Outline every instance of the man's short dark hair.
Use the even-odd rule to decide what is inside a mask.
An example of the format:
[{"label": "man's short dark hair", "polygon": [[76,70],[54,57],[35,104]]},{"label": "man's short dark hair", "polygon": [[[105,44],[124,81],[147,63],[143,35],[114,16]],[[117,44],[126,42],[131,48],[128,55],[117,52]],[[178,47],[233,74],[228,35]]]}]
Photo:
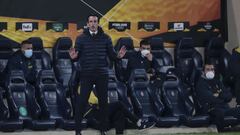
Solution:
[{"label": "man's short dark hair", "polygon": [[98,15],[94,14],[90,14],[90,16],[89,14],[86,21],[88,22],[90,17],[93,16],[93,17],[97,17],[98,19],[98,23],[100,19],[100,17]]},{"label": "man's short dark hair", "polygon": [[214,65],[214,63],[210,60],[206,60],[205,63],[205,65]]},{"label": "man's short dark hair", "polygon": [[144,39],[140,41],[140,47],[142,47],[142,45],[150,45],[149,41],[146,39]]},{"label": "man's short dark hair", "polygon": [[208,60],[206,60],[204,66],[204,70],[205,68],[205,66],[208,65],[213,65],[215,68],[215,65],[212,61]]},{"label": "man's short dark hair", "polygon": [[25,40],[21,42],[21,45],[27,44],[31,44],[33,43],[29,40]]}]

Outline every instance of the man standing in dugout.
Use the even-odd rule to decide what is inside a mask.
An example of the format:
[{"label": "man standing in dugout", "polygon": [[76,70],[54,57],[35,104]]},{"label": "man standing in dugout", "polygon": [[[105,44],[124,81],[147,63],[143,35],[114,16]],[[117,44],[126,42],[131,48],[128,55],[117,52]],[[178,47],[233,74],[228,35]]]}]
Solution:
[{"label": "man standing in dugout", "polygon": [[101,117],[100,121],[101,125],[100,123],[101,134],[104,135],[107,129],[108,125],[107,126],[108,120],[108,104],[107,100],[108,94],[107,90],[108,82],[108,69],[109,67],[108,58],[115,61],[120,59],[124,56],[126,52],[126,48],[123,46],[117,54],[113,48],[111,39],[102,29],[99,25],[99,18],[95,15],[90,15],[87,19],[87,25],[88,29],[84,29],[84,33],[77,37],[75,45],[75,48],[71,48],[69,52],[71,59],[80,63],[81,67],[80,72],[80,93],[77,93],[76,96],[75,107],[76,135],[81,135],[81,129],[82,131],[81,122],[87,106],[89,97],[94,84],[96,86],[96,90],[99,102],[99,106],[100,110],[99,111]]}]

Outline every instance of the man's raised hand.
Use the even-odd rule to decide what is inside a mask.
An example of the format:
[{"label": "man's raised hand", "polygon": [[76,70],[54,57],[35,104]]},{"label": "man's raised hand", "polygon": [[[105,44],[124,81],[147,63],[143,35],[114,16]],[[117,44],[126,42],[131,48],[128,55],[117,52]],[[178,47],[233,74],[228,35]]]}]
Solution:
[{"label": "man's raised hand", "polygon": [[76,52],[75,48],[70,48],[69,53],[69,54],[71,58],[72,59],[76,59],[78,56],[78,52]]},{"label": "man's raised hand", "polygon": [[125,56],[126,52],[126,47],[124,46],[123,45],[118,53],[118,56],[119,58],[123,58]]}]

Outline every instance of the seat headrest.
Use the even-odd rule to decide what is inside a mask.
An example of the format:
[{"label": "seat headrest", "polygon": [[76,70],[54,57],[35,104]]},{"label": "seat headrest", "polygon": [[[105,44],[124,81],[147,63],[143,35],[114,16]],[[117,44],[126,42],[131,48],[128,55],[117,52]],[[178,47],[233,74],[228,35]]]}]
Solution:
[{"label": "seat headrest", "polygon": [[164,81],[163,86],[166,88],[172,88],[180,86],[179,85],[179,81],[176,75],[170,74],[172,75],[168,74],[167,74]]},{"label": "seat headrest", "polygon": [[69,50],[72,46],[72,41],[70,37],[61,37],[57,39],[56,44],[56,49],[59,50]]},{"label": "seat headrest", "polygon": [[51,78],[55,79],[55,75],[53,70],[52,69],[48,69],[46,70],[42,70],[40,71],[38,76],[41,78]]},{"label": "seat headrest", "polygon": [[108,71],[109,77],[109,81],[114,82],[118,81],[117,80],[114,70],[110,69]]},{"label": "seat headrest", "polygon": [[179,86],[179,85],[178,81],[175,81],[171,80],[169,81],[165,81],[163,84],[163,88],[167,89],[168,88],[172,89],[172,88],[176,89],[175,88]]},{"label": "seat headrest", "polygon": [[10,41],[10,40],[5,39],[1,39],[0,42],[0,51],[14,51],[12,49],[12,45]]},{"label": "seat headrest", "polygon": [[135,81],[139,82],[148,81],[147,73],[146,73],[145,69],[135,69],[131,74],[130,79],[132,81],[134,81],[137,82]]},{"label": "seat headrest", "polygon": [[165,80],[170,81],[177,81],[178,79],[176,75],[172,74],[167,74]]},{"label": "seat headrest", "polygon": [[54,78],[43,78],[42,81],[43,84],[51,84],[55,83],[55,82]]},{"label": "seat headrest", "polygon": [[22,76],[23,78],[24,74],[22,70],[11,70],[10,72],[10,76]]},{"label": "seat headrest", "polygon": [[26,81],[22,78],[11,78],[11,82],[9,83],[20,84],[24,84],[25,82]]},{"label": "seat headrest", "polygon": [[117,42],[118,47],[119,45],[119,49],[124,45],[125,46],[127,50],[134,50],[133,40],[129,37],[123,37],[119,38],[119,40]]},{"label": "seat headrest", "polygon": [[174,66],[161,66],[159,70],[158,68],[158,72],[163,73],[167,73],[169,71],[174,70]]},{"label": "seat headrest", "polygon": [[180,49],[193,49],[194,47],[194,42],[192,38],[190,37],[186,38],[182,38],[179,42],[177,46],[178,51]]},{"label": "seat headrest", "polygon": [[40,76],[54,76],[54,71],[51,69],[47,69],[49,70],[41,70],[39,73]]},{"label": "seat headrest", "polygon": [[41,38],[39,37],[33,37],[29,38],[29,40],[32,44],[33,45],[33,49],[34,51],[38,51],[43,50],[43,42]]},{"label": "seat headrest", "polygon": [[108,83],[108,87],[112,88],[116,88],[117,86],[117,84],[115,83]]},{"label": "seat headrest", "polygon": [[221,38],[215,37],[217,38],[212,38],[209,43],[208,45],[208,49],[211,50],[217,50],[215,49],[219,50],[224,49],[224,40]]},{"label": "seat headrest", "polygon": [[151,50],[163,50],[164,49],[163,40],[162,38],[158,37],[153,37],[155,38],[151,38],[150,42],[151,48]]},{"label": "seat headrest", "polygon": [[54,72],[51,68],[50,70],[41,70],[38,76],[38,80],[40,84],[52,84],[56,85],[57,83]]},{"label": "seat headrest", "polygon": [[173,67],[171,67],[166,70],[166,75],[175,75],[177,71],[177,69]]},{"label": "seat headrest", "polygon": [[12,83],[17,84],[15,83],[20,84],[25,84],[26,80],[25,82],[24,74],[22,70],[14,70],[10,71],[10,73],[9,81],[11,81],[8,83]]},{"label": "seat headrest", "polygon": [[135,75],[141,75],[146,74],[146,73],[145,69],[135,69],[135,71],[134,69],[132,73]]},{"label": "seat headrest", "polygon": [[111,75],[115,75],[115,74],[114,70],[110,69],[108,71],[109,77]]}]

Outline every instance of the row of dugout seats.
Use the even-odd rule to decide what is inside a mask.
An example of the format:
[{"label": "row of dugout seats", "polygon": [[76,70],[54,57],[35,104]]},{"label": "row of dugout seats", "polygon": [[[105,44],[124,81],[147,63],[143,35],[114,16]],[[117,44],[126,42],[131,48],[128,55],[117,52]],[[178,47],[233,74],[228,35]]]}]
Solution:
[{"label": "row of dugout seats", "polygon": [[[28,39],[33,43],[33,51],[35,58],[36,62],[36,67],[37,73],[44,69],[54,69],[56,76],[57,81],[63,84],[65,90],[68,90],[68,82],[70,78],[72,71],[72,63],[69,56],[68,51],[72,45],[72,41],[70,38],[66,37],[59,38],[56,42],[52,50],[53,59],[51,61],[51,58],[47,51],[43,49],[43,42],[41,38],[37,37],[33,37]],[[5,74],[3,74],[7,71],[4,71],[8,61],[8,58],[14,53],[13,49],[9,40],[0,40],[0,74],[1,76],[5,76]],[[0,86],[5,86],[5,82],[3,78],[1,79],[0,80]]]},{"label": "row of dugout seats", "polygon": [[[109,79],[108,90],[109,102],[122,101],[128,108],[131,111],[138,116],[150,121],[154,121],[157,123],[156,127],[169,127],[183,125],[191,127],[197,127],[208,126],[211,122],[208,115],[202,114],[200,110],[189,97],[190,96],[186,91],[186,89],[176,75],[174,69],[171,68],[165,71],[165,76],[162,81],[159,78],[152,82],[148,80],[145,70],[141,69],[136,70],[131,74],[128,87],[123,83],[118,81],[113,70],[109,70]],[[67,100],[66,93],[63,89],[63,85],[56,81],[54,73],[52,70],[42,70],[39,74],[35,90],[33,86],[29,85],[23,77],[23,73],[20,71],[12,71],[8,81],[8,87],[6,99],[7,99],[7,106],[4,102],[3,98],[0,94],[0,115],[0,129],[3,131],[12,131],[24,128],[28,128],[34,130],[44,130],[57,127],[68,130],[73,130],[75,125],[73,118],[72,109],[70,104]],[[235,117],[225,117],[225,126],[233,126],[239,123]],[[73,91],[76,91],[78,86],[74,81],[77,79],[73,77],[70,85]],[[127,95],[128,90],[130,94],[131,104],[129,101]],[[88,127],[87,121],[83,121],[83,126]]]},{"label": "row of dugout seats", "polygon": [[[207,114],[202,113],[202,109],[199,105],[197,100],[193,100],[193,96],[187,92],[187,88],[183,85],[182,81],[176,76],[176,68],[170,68],[164,71],[165,76],[164,76],[163,80],[157,79],[154,81],[149,82],[147,78],[145,70],[139,69],[135,70],[132,74],[129,81],[130,83],[128,87],[131,91],[131,97],[132,101],[135,111],[135,113],[146,118],[153,120],[157,122],[157,127],[169,127],[173,126],[184,125],[190,127],[197,127],[208,126],[212,121]],[[230,116],[224,117],[224,126],[233,126],[238,124],[238,119]]]},{"label": "row of dugout seats", "polygon": [[[177,42],[176,46],[175,46],[173,55],[174,57],[174,63],[172,57],[168,51],[164,47],[164,42],[162,38],[153,38],[149,40],[152,49],[152,53],[157,60],[160,66],[175,66],[177,70],[177,75],[179,79],[191,89],[194,88],[196,80],[199,76],[203,66],[203,59],[201,55],[195,48],[195,44],[193,38],[183,38]],[[217,77],[223,80],[226,85],[229,85],[229,82],[231,82],[231,76],[228,71],[229,71],[229,65],[230,53],[225,49],[224,42],[223,38],[212,38],[204,48],[204,61],[210,61],[215,64],[216,72]],[[132,56],[135,51],[132,39],[127,37],[119,39],[115,47],[117,52],[123,45],[126,46],[127,52],[124,58],[120,62],[115,64],[116,75],[120,81],[125,82],[130,78],[126,78],[127,69],[127,65],[128,59]]]},{"label": "row of dugout seats", "polygon": [[[14,131],[20,129],[26,128],[34,130],[44,130],[57,128],[61,128],[67,130],[73,130],[75,127],[75,123],[72,114],[71,104],[67,100],[66,93],[62,84],[58,83],[52,70],[44,70],[40,71],[38,76],[36,85],[35,87],[27,83],[23,76],[23,71],[13,70],[10,75],[7,82],[8,86],[6,96],[6,103],[4,103],[1,90],[0,110],[0,114],[2,114],[0,118],[0,129],[3,131]],[[82,123],[85,128],[86,126],[86,119]]]},{"label": "row of dugout seats", "polygon": [[[203,60],[201,54],[194,48],[195,44],[192,38],[182,38],[176,45],[174,49],[174,63],[172,57],[170,53],[165,49],[163,44],[164,42],[162,38],[153,38],[149,40],[151,45],[153,55],[157,60],[160,66],[171,66],[175,65],[178,71],[178,76],[184,83],[188,85],[190,89],[193,88],[196,76],[198,76],[199,72],[202,68],[203,64]],[[61,83],[64,87],[67,92],[68,90],[68,83],[70,79],[72,72],[72,63],[68,51],[72,45],[72,40],[68,37],[62,37],[58,39],[53,47],[52,52],[53,59],[51,60],[50,55],[44,50],[43,45],[43,41],[38,37],[33,37],[29,39],[33,44],[33,51],[36,58],[36,65],[38,72],[43,69],[53,69],[56,75],[57,81]],[[224,47],[224,43],[223,39],[219,38],[212,38],[206,46],[204,51],[204,55],[205,61],[212,61],[216,66],[216,72],[218,77],[223,79],[226,84],[231,83],[231,75],[228,74],[229,66],[228,62],[230,58],[230,54]],[[129,78],[126,77],[127,69],[127,65],[128,59],[132,56],[135,51],[132,38],[124,37],[119,39],[115,46],[115,50],[118,51],[123,45],[127,47],[127,52],[124,58],[120,62],[116,63],[114,67],[116,72],[117,77],[120,81],[124,82],[128,81]],[[3,72],[6,66],[8,59],[13,52],[9,40],[0,40],[0,74],[4,74]],[[0,78],[0,86],[4,86],[4,80]]]},{"label": "row of dugout seats", "polygon": [[[183,82],[182,85],[189,91],[190,91],[194,100],[194,92],[196,78],[199,76],[199,71],[201,70],[203,61],[201,56],[195,49],[193,40],[190,38],[185,38],[181,39],[174,49],[174,56],[175,61],[174,64],[171,56],[165,49],[163,45],[163,40],[160,38],[154,38],[150,40],[151,45],[153,54],[157,59],[161,66],[170,66],[175,65],[176,69],[176,77]],[[72,73],[72,64],[68,54],[68,49],[72,46],[72,42],[70,38],[64,38],[66,37],[58,39],[52,50],[53,58],[53,64],[51,64],[51,60],[49,54],[43,50],[43,46],[42,42],[40,38],[32,38],[30,39],[33,43],[37,66],[39,72],[42,69],[51,69],[52,65],[55,72],[56,82],[60,82],[64,87],[59,90],[63,91],[68,90],[68,83]],[[228,69],[228,62],[230,54],[224,49],[224,41],[219,38],[213,38],[210,42],[207,48],[204,49],[206,55],[205,60],[209,60],[213,61],[216,65],[217,73],[223,73],[224,77],[229,75],[224,75]],[[168,126],[179,125],[179,123],[184,123],[187,125],[196,125],[192,124],[197,117],[191,117],[190,112],[185,113],[189,115],[181,115],[181,117],[176,117],[175,114],[171,117],[166,116],[163,110],[166,110],[165,106],[164,109],[155,109],[156,112],[151,112],[151,118],[158,122],[157,126]],[[126,69],[127,61],[130,56],[135,52],[133,42],[130,38],[120,38],[115,47],[116,51],[123,45],[125,45],[128,51],[125,57],[120,64],[116,62],[115,67],[117,78],[122,82],[125,78],[130,84],[135,84],[130,80],[123,77],[125,72],[119,72],[119,69]],[[45,128],[38,125],[43,125],[49,123],[44,120],[28,122],[32,120],[29,120],[28,118],[27,127],[32,129]],[[57,126],[67,129],[68,127],[66,125],[73,127],[73,121],[65,120],[56,118],[55,121],[57,120]],[[137,106],[136,104],[132,104],[136,106],[133,108],[138,108],[143,111],[142,114],[135,109],[135,114],[143,115],[143,112],[149,114],[152,106],[144,107],[141,109],[141,105]],[[70,90],[71,102],[74,103],[74,90]],[[9,54],[13,52],[9,46],[8,47],[4,54]],[[14,120],[14,122],[11,121],[10,124],[18,122],[21,126],[21,121]],[[194,102],[196,109],[199,109],[197,105],[197,101]],[[149,97],[149,103],[152,103],[152,97]],[[136,100],[132,97],[133,103],[138,100]],[[39,102],[44,107],[43,101]],[[123,101],[127,104],[130,104],[125,100]],[[5,58],[3,63],[7,63]],[[154,108],[159,108],[159,106],[155,106]],[[55,111],[57,118],[58,113]],[[160,103],[164,101],[156,101]],[[52,127],[47,125],[44,127]],[[163,117],[156,117],[158,116],[165,116]],[[138,95],[142,94],[141,91]],[[0,51],[4,52],[4,49]],[[132,87],[127,89],[133,89]],[[147,105],[144,103],[143,101],[143,105]],[[144,109],[148,109],[145,112]],[[12,115],[14,113],[8,113]],[[194,121],[190,121],[191,118]],[[199,122],[199,120],[197,123],[201,125]],[[19,126],[13,126],[14,128]],[[135,93],[136,91],[131,92]],[[179,85],[177,82],[177,86]]]}]

